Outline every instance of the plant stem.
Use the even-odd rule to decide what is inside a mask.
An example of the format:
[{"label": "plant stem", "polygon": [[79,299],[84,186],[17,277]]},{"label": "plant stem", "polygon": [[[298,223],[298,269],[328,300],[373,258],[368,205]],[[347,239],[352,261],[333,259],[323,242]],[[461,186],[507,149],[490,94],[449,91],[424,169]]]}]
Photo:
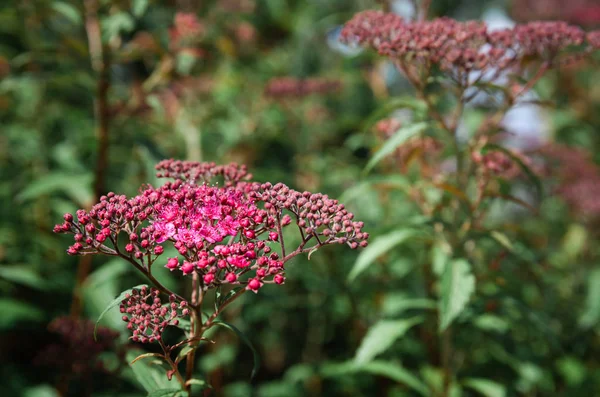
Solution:
[{"label": "plant stem", "polygon": [[189,393],[191,393],[191,385],[186,383],[192,378],[195,364],[195,355],[196,347],[199,343],[203,332],[201,317],[201,309],[203,298],[203,292],[199,274],[196,272],[193,272],[192,286],[191,307],[192,305],[191,328],[189,338],[191,339],[190,346],[193,349],[187,354],[186,361],[186,381],[185,390]]},{"label": "plant stem", "polygon": [[451,330],[450,326],[442,333],[441,354],[441,360],[443,371],[443,397],[448,397],[450,394],[450,390],[452,375],[451,361],[452,349],[452,339]]}]

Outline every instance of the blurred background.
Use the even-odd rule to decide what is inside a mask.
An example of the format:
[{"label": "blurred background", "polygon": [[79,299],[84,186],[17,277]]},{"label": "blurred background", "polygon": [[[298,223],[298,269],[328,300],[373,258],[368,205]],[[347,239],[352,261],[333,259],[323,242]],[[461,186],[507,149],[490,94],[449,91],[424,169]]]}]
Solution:
[{"label": "blurred background", "polygon": [[[117,310],[106,314],[101,323],[107,342],[99,345],[89,341],[89,329],[68,318],[95,319],[120,292],[143,281],[128,264],[102,257],[70,257],[65,254],[70,238],[51,233],[64,213],[91,206],[99,195],[112,191],[134,196],[143,183],[157,184],[152,167],[163,158],[246,163],[258,181],[283,182],[299,190],[319,191],[343,199],[373,235],[420,221],[418,208],[400,191],[361,184],[369,156],[380,143],[372,125],[388,115],[394,96],[412,95],[408,84],[388,61],[338,41],[341,26],[357,11],[382,7],[409,17],[415,12],[411,1],[339,0],[3,0],[0,5],[0,390],[4,396],[141,396],[147,394],[126,359],[132,348]],[[505,121],[514,133],[514,146],[531,148],[551,142],[571,171],[568,182],[559,178],[543,180],[548,193],[539,203],[538,217],[507,209],[501,219],[513,233],[510,253],[494,245],[480,247],[501,258],[477,284],[478,294],[463,317],[456,343],[460,374],[495,382],[456,390],[457,395],[600,396],[600,273],[598,231],[600,211],[599,132],[600,72],[596,62],[551,73],[540,82],[536,95],[553,106],[528,105],[510,112]],[[331,246],[308,259],[299,257],[287,267],[287,284],[245,296],[224,315],[246,333],[261,355],[259,374],[251,381],[252,351],[232,334],[220,333],[200,353],[200,369],[210,380],[215,396],[412,396],[420,393],[381,370],[346,372],[342,364],[353,358],[368,328],[381,318],[403,318],[426,309],[421,265],[430,256],[416,243],[390,252],[350,283],[347,277],[358,253]],[[600,5],[595,0],[489,0],[433,0],[430,15],[485,20],[494,28],[537,19],[563,19],[589,30],[600,27]],[[411,329],[382,356],[397,359],[432,391],[440,385],[434,326]],[[179,280],[166,272],[160,275],[175,289]],[[392,163],[371,172],[390,173]],[[567,184],[578,178],[578,190]]]}]

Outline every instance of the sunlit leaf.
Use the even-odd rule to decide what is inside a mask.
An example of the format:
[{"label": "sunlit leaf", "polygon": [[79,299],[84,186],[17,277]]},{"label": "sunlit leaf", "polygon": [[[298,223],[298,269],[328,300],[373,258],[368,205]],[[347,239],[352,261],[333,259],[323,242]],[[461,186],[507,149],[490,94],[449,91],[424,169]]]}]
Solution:
[{"label": "sunlit leaf", "polygon": [[359,255],[353,267],[348,276],[348,281],[351,282],[366,269],[372,263],[379,257],[389,251],[396,246],[418,236],[423,236],[423,233],[412,229],[403,229],[394,231],[385,235],[379,236],[373,239],[370,243]]},{"label": "sunlit leaf", "polygon": [[373,360],[378,355],[384,352],[393,345],[396,340],[401,337],[413,326],[423,321],[422,317],[414,317],[409,319],[395,320],[382,320],[371,327],[363,339],[354,359],[358,363],[363,364]]},{"label": "sunlit leaf", "polygon": [[384,158],[392,153],[401,145],[414,136],[422,132],[427,128],[428,124],[424,122],[413,124],[399,129],[392,137],[388,139],[378,151],[374,154],[365,167],[364,172],[367,173]]},{"label": "sunlit leaf", "polygon": [[445,330],[458,315],[462,312],[471,296],[475,290],[475,278],[471,272],[470,264],[465,259],[458,259],[449,263],[446,267],[442,276],[441,285],[440,310],[440,317],[439,328],[440,332]]},{"label": "sunlit leaf", "polygon": [[506,396],[506,388],[501,384],[485,379],[473,378],[469,378],[462,382],[465,387],[468,387],[478,392],[483,396],[488,397],[502,397]]},{"label": "sunlit leaf", "polygon": [[0,266],[0,278],[16,284],[22,285],[39,290],[43,290],[48,288],[48,282],[46,280],[30,267],[22,264],[18,265],[4,265]]}]

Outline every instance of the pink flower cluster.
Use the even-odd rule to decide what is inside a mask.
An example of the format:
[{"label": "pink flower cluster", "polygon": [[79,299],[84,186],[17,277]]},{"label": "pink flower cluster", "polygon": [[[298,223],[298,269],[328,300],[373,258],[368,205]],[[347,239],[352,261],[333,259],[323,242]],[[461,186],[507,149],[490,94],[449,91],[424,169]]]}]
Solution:
[{"label": "pink flower cluster", "polygon": [[489,31],[484,23],[475,21],[461,22],[448,18],[414,22],[406,21],[394,14],[377,11],[366,11],[356,15],[345,26],[342,32],[342,40],[371,46],[381,54],[394,60],[403,70],[412,69],[429,72],[436,64],[442,71],[449,73],[462,85],[469,85],[469,72],[478,72],[483,73],[489,70],[502,70],[520,67],[525,59],[536,58],[548,62],[554,62],[564,50],[584,44],[586,40],[586,33],[579,28],[563,22],[533,22],[498,31]]},{"label": "pink flower cluster", "polygon": [[[224,284],[241,284],[255,292],[266,283],[282,284],[284,280],[284,263],[298,254],[309,252],[327,244],[342,243],[354,248],[367,245],[368,234],[362,231],[363,223],[352,221],[353,215],[340,204],[324,195],[295,191],[282,184],[261,184],[242,181],[249,177],[244,168],[234,165],[223,167],[205,163],[180,162],[169,160],[158,164],[159,175],[179,179],[157,188],[149,187],[131,199],[110,193],[102,198],[89,212],[80,209],[75,216],[66,213],[63,223],[55,226],[54,231],[58,233],[73,233],[75,242],[67,251],[70,255],[99,253],[124,257],[145,272],[150,273],[151,267],[164,252],[166,244],[172,245],[179,255],[161,262],[170,270],[180,270],[185,276],[197,272],[200,276],[204,290]],[[292,251],[286,252],[282,229],[292,223],[292,216],[302,236],[301,245]],[[206,184],[215,176],[224,176],[225,186],[213,186]],[[273,250],[272,245],[280,247],[281,254]]]},{"label": "pink flower cluster", "polygon": [[142,286],[139,290],[134,288],[131,293],[126,295],[120,306],[120,312],[124,314],[122,318],[127,324],[127,328],[132,331],[132,335],[131,339],[136,342],[147,343],[151,343],[161,339],[162,334],[167,326],[177,326],[179,322],[178,318],[186,318],[189,314],[188,305],[186,301],[176,302],[175,296],[170,296],[169,304],[163,304],[159,298],[160,292],[159,290]]},{"label": "pink flower cluster", "polygon": [[[522,171],[518,163],[510,156],[508,154],[501,151],[490,151],[484,154],[477,152],[472,152],[472,159],[480,168],[485,174],[491,175],[509,180],[516,178],[522,174]],[[511,152],[514,157],[519,159],[524,163],[531,166],[531,160],[521,153],[513,150]]]}]

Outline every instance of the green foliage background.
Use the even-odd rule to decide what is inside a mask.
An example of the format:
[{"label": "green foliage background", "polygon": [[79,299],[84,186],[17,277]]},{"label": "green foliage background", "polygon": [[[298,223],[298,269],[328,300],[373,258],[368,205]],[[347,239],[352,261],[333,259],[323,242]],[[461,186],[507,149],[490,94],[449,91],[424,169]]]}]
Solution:
[{"label": "green foliage background", "polygon": [[[439,304],[427,295],[428,264],[448,261],[444,248],[423,243],[424,226],[436,221],[422,216],[402,188],[417,182],[413,175],[390,176],[390,168],[377,164],[368,175],[363,170],[379,145],[370,127],[394,108],[393,97],[412,94],[384,62],[367,53],[350,57],[328,46],[337,28],[358,11],[377,7],[380,2],[364,0],[256,0],[252,11],[240,12],[242,1],[234,2],[236,11],[224,9],[221,1],[102,0],[100,10],[103,39],[111,52],[110,89],[111,120],[106,189],[132,195],[144,183],[155,183],[153,165],[162,158],[189,158],[199,146],[204,161],[247,163],[258,181],[281,181],[299,190],[319,191],[344,199],[372,235],[370,252],[357,258],[357,252],[330,246],[309,258],[297,258],[288,266],[285,286],[263,288],[258,295],[247,294],[224,316],[246,335],[260,354],[262,365],[252,381],[253,353],[237,336],[220,330],[213,335],[216,342],[200,351],[200,371],[211,383],[216,396],[435,396],[441,388],[438,325],[432,316]],[[82,2],[71,0],[4,0],[0,6],[0,375],[0,391],[5,396],[52,397],[62,374],[35,363],[37,354],[55,338],[46,328],[51,319],[69,313],[79,260],[64,254],[70,238],[51,233],[63,214],[91,204],[98,145],[94,107],[97,74],[91,68]],[[537,217],[499,208],[503,234],[477,240],[477,249],[487,256],[506,255],[498,268],[485,263],[454,263],[455,273],[436,279],[433,289],[453,301],[442,302],[454,323],[454,360],[457,376],[452,395],[600,396],[600,273],[597,225],[572,215],[564,203],[546,191]],[[600,93],[593,84],[600,76],[596,66],[575,74],[553,73],[540,83],[539,95],[556,103],[549,116],[553,140],[588,148],[597,158]],[[162,52],[137,53],[136,38],[147,32],[165,49],[176,10],[190,6],[207,24],[203,58],[179,53],[173,73],[158,77],[157,87],[136,98],[134,88],[158,70]],[[91,274],[82,286],[84,317],[94,320],[120,292],[144,281],[126,263],[94,256]],[[136,363],[115,375],[98,374],[91,379],[71,378],[68,396],[141,396],[153,381],[156,389],[170,385],[149,365]],[[344,87],[336,94],[278,101],[265,98],[264,89],[269,79],[280,76],[338,78]],[[491,6],[507,9],[505,2],[445,0],[433,2],[433,14],[476,19]],[[197,82],[194,78],[208,80],[211,88],[177,96],[181,86]],[[121,331],[125,330],[116,310],[103,317],[102,324]],[[235,34],[241,23],[253,28],[253,37],[245,43]],[[173,118],[163,97],[170,92],[177,97],[178,114]],[[175,289],[179,280],[165,271],[162,275]],[[475,265],[476,281],[460,272]],[[116,366],[117,355],[106,354],[107,366]]]}]

